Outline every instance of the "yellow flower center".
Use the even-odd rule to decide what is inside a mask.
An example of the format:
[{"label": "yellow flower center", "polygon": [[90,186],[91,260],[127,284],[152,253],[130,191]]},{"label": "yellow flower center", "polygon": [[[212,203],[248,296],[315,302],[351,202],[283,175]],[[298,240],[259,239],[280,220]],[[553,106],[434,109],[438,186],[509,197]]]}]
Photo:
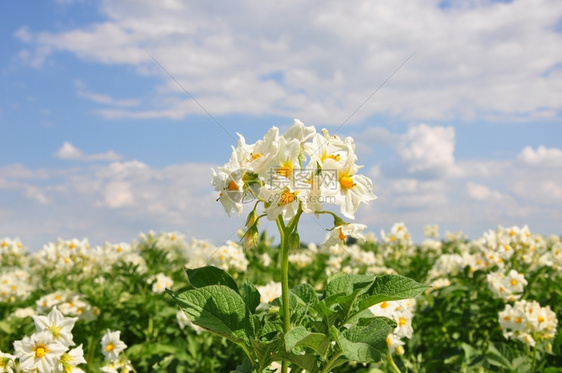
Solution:
[{"label": "yellow flower center", "polygon": [[42,345],[37,345],[35,348],[35,356],[39,358],[43,358],[47,352],[47,350],[46,346],[41,344]]},{"label": "yellow flower center", "polygon": [[76,247],[74,243],[70,243],[69,248],[70,249],[74,249]]},{"label": "yellow flower center", "polygon": [[389,305],[387,301],[383,301],[380,306],[380,308],[384,309],[388,307]]},{"label": "yellow flower center", "polygon": [[109,343],[106,347],[107,348],[105,348],[107,352],[110,352],[114,350],[115,346],[113,343]]},{"label": "yellow flower center", "polygon": [[122,252],[123,250],[124,249],[120,246],[118,246],[116,250],[118,253]]},{"label": "yellow flower center", "polygon": [[516,284],[518,283],[516,279],[512,279],[511,281],[511,285],[514,286],[518,285]]},{"label": "yellow flower center", "polygon": [[1,245],[3,248],[7,247],[8,245],[4,240]]},{"label": "yellow flower center", "polygon": [[517,317],[515,320],[516,323],[522,323],[522,318],[521,317]]},{"label": "yellow flower center", "polygon": [[233,180],[230,180],[228,184],[227,189],[232,191],[233,190],[238,190],[239,188],[238,184]]},{"label": "yellow flower center", "polygon": [[322,163],[323,162],[328,158],[336,161],[340,161],[341,158],[339,154],[331,154],[329,155],[327,154],[325,152],[321,158]]},{"label": "yellow flower center", "polygon": [[541,323],[545,321],[545,319],[541,316],[539,316],[537,320],[540,324]]},{"label": "yellow flower center", "polygon": [[507,314],[504,318],[505,321],[510,321],[511,317],[508,315]]},{"label": "yellow flower center", "polygon": [[330,155],[326,158],[330,158],[336,161],[340,161],[341,158],[339,154],[333,155],[334,154]]},{"label": "yellow flower center", "polygon": [[60,334],[60,330],[61,332],[62,328],[56,325],[51,325],[53,326],[49,327],[49,330],[52,334],[54,338],[57,338]]},{"label": "yellow flower center", "polygon": [[292,169],[290,166],[284,165],[276,170],[276,173],[281,176],[288,178],[290,176]]},{"label": "yellow flower center", "polygon": [[343,241],[348,237],[343,233],[341,226],[339,229],[339,239]]},{"label": "yellow flower center", "polygon": [[399,325],[402,326],[406,325],[407,324],[407,320],[403,317],[400,317],[399,320]]},{"label": "yellow flower center", "polygon": [[281,197],[280,199],[280,203],[283,205],[287,205],[292,202],[296,199],[296,195],[295,194],[288,191],[285,191]]},{"label": "yellow flower center", "polygon": [[350,176],[342,176],[339,181],[342,186],[343,187],[347,189],[351,189],[354,185],[353,181]]},{"label": "yellow flower center", "polygon": [[391,235],[389,238],[390,241],[393,242],[395,241],[395,237]]},{"label": "yellow flower center", "polygon": [[252,160],[255,160],[261,157],[262,155],[260,153],[254,154],[252,152],[251,156]]}]

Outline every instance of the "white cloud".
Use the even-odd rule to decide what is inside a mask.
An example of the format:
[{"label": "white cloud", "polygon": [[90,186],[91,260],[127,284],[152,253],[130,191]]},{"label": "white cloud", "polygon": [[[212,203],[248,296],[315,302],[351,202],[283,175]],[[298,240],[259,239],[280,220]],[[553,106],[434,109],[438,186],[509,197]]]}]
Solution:
[{"label": "white cloud", "polygon": [[97,103],[120,107],[128,107],[137,106],[140,104],[140,100],[131,99],[125,100],[117,100],[107,95],[100,94],[92,92],[86,89],[84,83],[80,81],[76,81],[75,84],[77,88],[77,95]]},{"label": "white cloud", "polygon": [[40,188],[32,186],[25,186],[24,191],[25,189],[25,196],[30,199],[34,200],[41,204],[48,204],[52,201],[44,195]]},{"label": "white cloud", "polygon": [[548,167],[555,168],[562,167],[562,149],[554,148],[547,148],[541,145],[537,148],[536,152],[531,146],[526,146],[521,152],[518,156],[518,159],[524,163],[533,166],[544,167]]},{"label": "white cloud", "polygon": [[492,189],[485,185],[476,183],[469,181],[466,185],[466,190],[469,197],[474,200],[481,201],[487,201],[494,200],[498,201],[503,199],[507,199],[508,197],[497,191]]},{"label": "white cloud", "polygon": [[[385,113],[418,120],[459,118],[528,119],[558,116],[562,105],[562,70],[552,68],[562,61],[561,36],[552,26],[562,17],[562,2],[547,0],[523,0],[508,2],[477,1],[466,7],[439,8],[437,1],[401,3],[390,0],[373,2],[366,0],[350,3],[333,0],[309,3],[293,1],[261,3],[235,2],[227,6],[204,2],[102,1],[100,12],[106,16],[106,21],[58,32],[45,31],[34,34],[22,27],[16,35],[29,46],[20,53],[23,60],[33,65],[40,65],[56,51],[67,51],[87,61],[134,66],[139,74],[161,76],[165,83],[156,88],[159,97],[152,106],[142,110],[109,109],[98,112],[107,117],[125,117],[146,118],[161,117],[180,118],[192,113],[201,114],[201,109],[189,101],[184,92],[147,56],[146,49],[191,93],[213,114],[247,113],[299,117],[305,122],[341,124],[415,50],[415,55],[350,121],[355,122],[374,114]],[[100,102],[107,101],[108,96],[90,96]]]},{"label": "white cloud", "polygon": [[403,137],[397,148],[397,151],[402,160],[408,165],[408,172],[412,173],[428,171],[444,174],[450,173],[455,164],[454,154],[455,142],[455,131],[453,127],[431,127],[425,124],[411,127]]},{"label": "white cloud", "polygon": [[113,151],[109,151],[105,153],[91,154],[86,154],[82,151],[74,146],[69,142],[64,142],[62,146],[53,155],[58,158],[70,160],[93,161],[113,161],[120,160],[122,157]]}]

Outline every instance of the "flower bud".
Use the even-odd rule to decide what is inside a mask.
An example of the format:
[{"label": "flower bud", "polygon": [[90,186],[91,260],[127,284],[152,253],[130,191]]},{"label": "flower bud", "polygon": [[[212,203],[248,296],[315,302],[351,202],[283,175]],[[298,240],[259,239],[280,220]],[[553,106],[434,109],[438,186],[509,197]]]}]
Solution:
[{"label": "flower bud", "polygon": [[300,237],[298,233],[296,231],[289,235],[288,241],[289,249],[292,250],[298,249],[300,246]]}]

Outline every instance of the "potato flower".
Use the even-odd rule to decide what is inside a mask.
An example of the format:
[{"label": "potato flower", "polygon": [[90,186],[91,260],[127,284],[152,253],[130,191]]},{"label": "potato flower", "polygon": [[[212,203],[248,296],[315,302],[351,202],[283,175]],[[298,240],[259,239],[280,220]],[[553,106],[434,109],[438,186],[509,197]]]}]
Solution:
[{"label": "potato flower", "polygon": [[55,305],[47,316],[32,316],[36,327],[37,331],[47,330],[52,333],[53,338],[62,344],[67,347],[74,345],[72,331],[74,325],[78,318],[64,317]]},{"label": "potato flower", "polygon": [[280,135],[276,127],[271,128],[262,139],[253,144],[247,144],[243,136],[239,135],[237,147],[233,149],[229,162],[213,171],[212,183],[219,194],[218,198],[227,213],[236,212],[240,215],[244,204],[253,201],[262,202],[268,220],[275,220],[280,216],[285,220],[291,219],[301,210],[306,213],[317,213],[323,211],[323,203],[339,205],[342,214],[352,220],[360,202],[366,203],[376,198],[372,191],[372,182],[366,177],[358,173],[361,167],[356,164],[357,159],[353,139],[349,138],[342,140],[337,136],[330,136],[326,129],[320,134],[311,126],[306,128],[303,123],[295,119],[294,124],[284,133]]},{"label": "potato flower", "polygon": [[127,348],[126,344],[120,340],[120,331],[110,331],[108,328],[101,340],[101,350],[103,354],[107,359],[111,361],[115,361],[119,359],[119,354]]},{"label": "potato flower", "polygon": [[32,371],[37,370],[38,373],[49,373],[55,370],[61,357],[66,352],[67,347],[58,340],[54,338],[51,332],[46,329],[35,333],[30,337],[26,336],[20,341],[14,342],[15,356],[19,359],[21,371]]},{"label": "potato flower", "polygon": [[16,359],[16,356],[0,351],[0,372],[5,373],[13,373],[15,368],[14,360]]}]

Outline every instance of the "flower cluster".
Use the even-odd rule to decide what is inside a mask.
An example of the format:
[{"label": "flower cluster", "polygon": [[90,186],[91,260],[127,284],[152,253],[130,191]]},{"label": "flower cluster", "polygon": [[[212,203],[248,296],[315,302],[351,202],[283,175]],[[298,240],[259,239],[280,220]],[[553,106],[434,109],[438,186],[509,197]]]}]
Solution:
[{"label": "flower cluster", "polygon": [[152,291],[156,293],[164,293],[167,288],[171,289],[173,285],[173,279],[163,273],[160,273],[149,277],[147,281],[148,284],[152,284]]},{"label": "flower cluster", "polygon": [[281,283],[273,281],[271,281],[267,284],[262,286],[257,286],[257,290],[259,291],[260,295],[260,303],[259,308],[262,309],[266,308],[268,304],[277,298],[281,296]]},{"label": "flower cluster", "polygon": [[370,311],[376,316],[381,316],[386,317],[395,321],[397,326],[391,334],[387,338],[387,343],[391,352],[395,352],[398,356],[404,354],[404,351],[402,338],[411,339],[413,334],[412,320],[414,311],[416,307],[416,303],[415,299],[408,299],[400,301],[384,301],[375,305],[370,307]]},{"label": "flower cluster", "polygon": [[289,219],[296,215],[300,208],[304,213],[316,213],[322,211],[324,203],[339,205],[344,216],[351,219],[361,202],[367,202],[376,198],[372,191],[372,182],[366,177],[358,173],[361,167],[356,164],[355,145],[351,138],[342,139],[337,136],[329,136],[327,129],[318,134],[313,126],[306,127],[299,120],[295,120],[293,126],[280,136],[278,127],[271,128],[262,139],[253,144],[247,144],[244,137],[239,134],[238,146],[234,148],[229,162],[213,171],[212,182],[227,213],[235,212],[241,214],[244,203],[256,200],[264,203],[265,212],[269,220],[275,220],[280,215],[285,219]]},{"label": "flower cluster", "polygon": [[535,301],[520,300],[513,305],[507,304],[504,310],[499,313],[499,322],[504,334],[505,338],[514,339],[519,340],[528,345],[534,347],[537,341],[547,341],[553,339],[556,333],[556,329],[558,322],[556,315],[549,306],[541,307],[539,303]]},{"label": "flower cluster", "polygon": [[[21,340],[14,342],[14,354],[15,358],[19,359],[19,371],[26,373],[42,373],[61,372],[84,373],[77,365],[86,363],[83,354],[82,345],[70,350],[68,349],[76,344],[73,341],[72,329],[75,323],[78,318],[74,318],[64,317],[62,313],[55,306],[47,316],[33,316],[36,332],[29,337],[27,335]],[[9,363],[4,363],[5,370],[10,372],[11,370]]]},{"label": "flower cluster", "polygon": [[23,300],[27,298],[34,289],[34,288],[30,274],[25,270],[17,268],[9,267],[0,269],[0,302],[11,303],[17,300]]},{"label": "flower cluster", "polygon": [[36,305],[40,312],[45,312],[55,306],[62,314],[69,316],[75,316],[81,319],[88,320],[93,320],[100,314],[100,310],[96,307],[93,307],[84,300],[82,295],[76,292],[68,290],[60,290],[43,296],[36,301]]},{"label": "flower cluster", "polygon": [[0,240],[0,266],[5,267],[17,266],[25,255],[27,250],[18,238],[11,239],[11,238],[6,237]]},{"label": "flower cluster", "polygon": [[520,298],[525,286],[527,283],[523,273],[518,273],[516,270],[512,269],[507,274],[507,275],[502,272],[494,272],[487,275],[488,286],[491,291],[499,298],[512,302]]}]

